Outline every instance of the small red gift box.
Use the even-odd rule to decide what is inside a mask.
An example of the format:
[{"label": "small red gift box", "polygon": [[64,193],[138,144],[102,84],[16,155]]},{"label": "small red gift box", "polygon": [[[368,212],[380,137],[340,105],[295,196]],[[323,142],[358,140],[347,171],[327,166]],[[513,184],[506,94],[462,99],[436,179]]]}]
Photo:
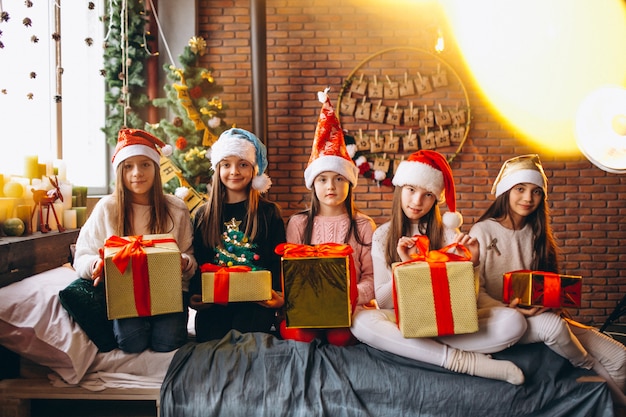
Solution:
[{"label": "small red gift box", "polygon": [[240,266],[224,267],[208,263],[201,266],[202,294],[202,302],[207,303],[226,304],[229,302],[237,302],[260,301],[272,299],[272,276],[270,271],[263,270],[253,271],[247,266]]},{"label": "small red gift box", "polygon": [[[429,243],[427,236],[418,236],[417,245],[419,252],[412,260],[393,265],[393,297],[397,324],[404,337],[410,338],[443,336],[457,334],[473,333],[478,331],[478,323],[476,299],[477,285],[469,251],[461,245],[451,245],[438,251],[428,251]],[[446,252],[454,247],[464,252],[464,256]]]},{"label": "small red gift box", "polygon": [[560,308],[570,307],[577,308],[581,305],[582,276],[563,275],[554,273],[539,271],[519,270],[505,273],[503,276],[503,303],[509,303],[516,298],[520,298],[520,306],[537,307]]},{"label": "small red gift box", "polygon": [[104,243],[104,258],[105,284],[108,319],[114,319],[151,316],[183,311],[182,296],[182,280],[181,257],[177,243],[171,234],[156,234],[152,235],[122,237],[112,236]]},{"label": "small red gift box", "polygon": [[338,328],[351,326],[351,319],[357,299],[356,278],[353,262],[351,258],[352,248],[348,245],[330,243],[315,245],[286,244],[277,245],[276,253],[282,255],[281,262],[281,277],[283,293],[285,300],[285,307],[286,327],[291,328]]}]

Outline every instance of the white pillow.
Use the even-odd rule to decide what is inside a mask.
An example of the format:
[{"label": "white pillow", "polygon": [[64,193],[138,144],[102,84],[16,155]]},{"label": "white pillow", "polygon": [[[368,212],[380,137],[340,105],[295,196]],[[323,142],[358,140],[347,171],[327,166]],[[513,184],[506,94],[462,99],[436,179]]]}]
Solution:
[{"label": "white pillow", "polygon": [[60,303],[58,293],[77,278],[77,274],[71,267],[63,266],[38,274],[0,289],[0,344],[22,356],[38,364],[49,367],[68,383],[75,384],[81,380],[98,352],[98,348],[72,319]]}]

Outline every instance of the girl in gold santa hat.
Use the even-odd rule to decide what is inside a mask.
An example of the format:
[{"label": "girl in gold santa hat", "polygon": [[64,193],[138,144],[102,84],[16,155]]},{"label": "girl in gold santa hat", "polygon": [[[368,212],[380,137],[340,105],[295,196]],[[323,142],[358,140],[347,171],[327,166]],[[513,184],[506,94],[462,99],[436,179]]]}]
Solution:
[{"label": "girl in gold santa hat", "polygon": [[[438,152],[420,149],[399,164],[392,181],[395,187],[390,220],[377,228],[373,236],[372,251],[374,270],[375,298],[379,309],[357,309],[353,319],[352,332],[361,341],[375,348],[413,359],[439,366],[452,371],[488,378],[506,381],[516,385],[524,383],[524,375],[516,365],[509,361],[492,359],[488,354],[500,351],[516,343],[526,330],[525,318],[516,311],[502,306],[478,311],[478,332],[433,338],[405,338],[398,327],[392,295],[393,287],[392,263],[407,261],[416,250],[416,235],[429,237],[430,250],[437,250],[453,243],[459,243],[467,247],[472,254],[472,260],[476,259],[478,249],[468,236],[459,232],[463,217],[456,211],[455,187],[451,169],[445,157]],[[438,206],[445,202],[450,210],[442,216]],[[466,297],[476,297],[473,292]]]},{"label": "girl in gold santa hat", "polygon": [[[492,193],[496,198],[470,231],[471,237],[479,242],[480,272],[481,289],[478,302],[483,307],[502,306],[503,273],[519,270],[532,270],[559,273],[558,249],[550,224],[547,200],[547,179],[538,155],[530,154],[512,158],[504,162],[492,188]],[[527,318],[527,330],[518,343],[530,343],[543,342],[552,350],[569,361],[575,366],[593,370],[606,380],[616,404],[626,407],[626,397],[623,392],[626,387],[626,347],[615,340],[594,329],[563,318],[557,312],[542,308],[519,308],[517,299],[510,304]]]}]

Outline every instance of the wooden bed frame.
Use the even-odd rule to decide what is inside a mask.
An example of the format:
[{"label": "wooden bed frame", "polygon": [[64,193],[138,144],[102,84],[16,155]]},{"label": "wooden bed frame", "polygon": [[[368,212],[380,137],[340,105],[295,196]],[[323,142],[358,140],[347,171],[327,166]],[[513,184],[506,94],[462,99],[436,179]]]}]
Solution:
[{"label": "wooden bed frame", "polygon": [[[0,346],[0,416],[27,417],[31,416],[31,400],[100,400],[131,401],[155,401],[156,415],[159,416],[160,389],[150,388],[108,388],[102,391],[94,392],[81,387],[54,387],[44,372],[36,377],[24,376],[19,369],[22,361],[18,355]],[[22,237],[1,237],[0,242],[0,288],[34,275],[63,265],[71,260],[71,245],[77,240],[79,229],[72,229],[61,233],[54,231],[42,234],[38,232]]]}]

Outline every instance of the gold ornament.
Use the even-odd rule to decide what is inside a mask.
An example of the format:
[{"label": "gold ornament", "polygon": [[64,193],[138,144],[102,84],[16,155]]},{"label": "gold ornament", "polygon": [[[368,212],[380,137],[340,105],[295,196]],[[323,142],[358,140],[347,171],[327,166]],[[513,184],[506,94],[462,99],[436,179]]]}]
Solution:
[{"label": "gold ornament", "polygon": [[190,40],[188,44],[192,52],[195,54],[202,56],[205,54],[207,45],[205,40],[201,37],[197,37],[195,36],[190,39]]},{"label": "gold ornament", "polygon": [[202,71],[201,76],[201,77],[211,84],[214,82],[214,79],[212,75],[211,71]]}]

